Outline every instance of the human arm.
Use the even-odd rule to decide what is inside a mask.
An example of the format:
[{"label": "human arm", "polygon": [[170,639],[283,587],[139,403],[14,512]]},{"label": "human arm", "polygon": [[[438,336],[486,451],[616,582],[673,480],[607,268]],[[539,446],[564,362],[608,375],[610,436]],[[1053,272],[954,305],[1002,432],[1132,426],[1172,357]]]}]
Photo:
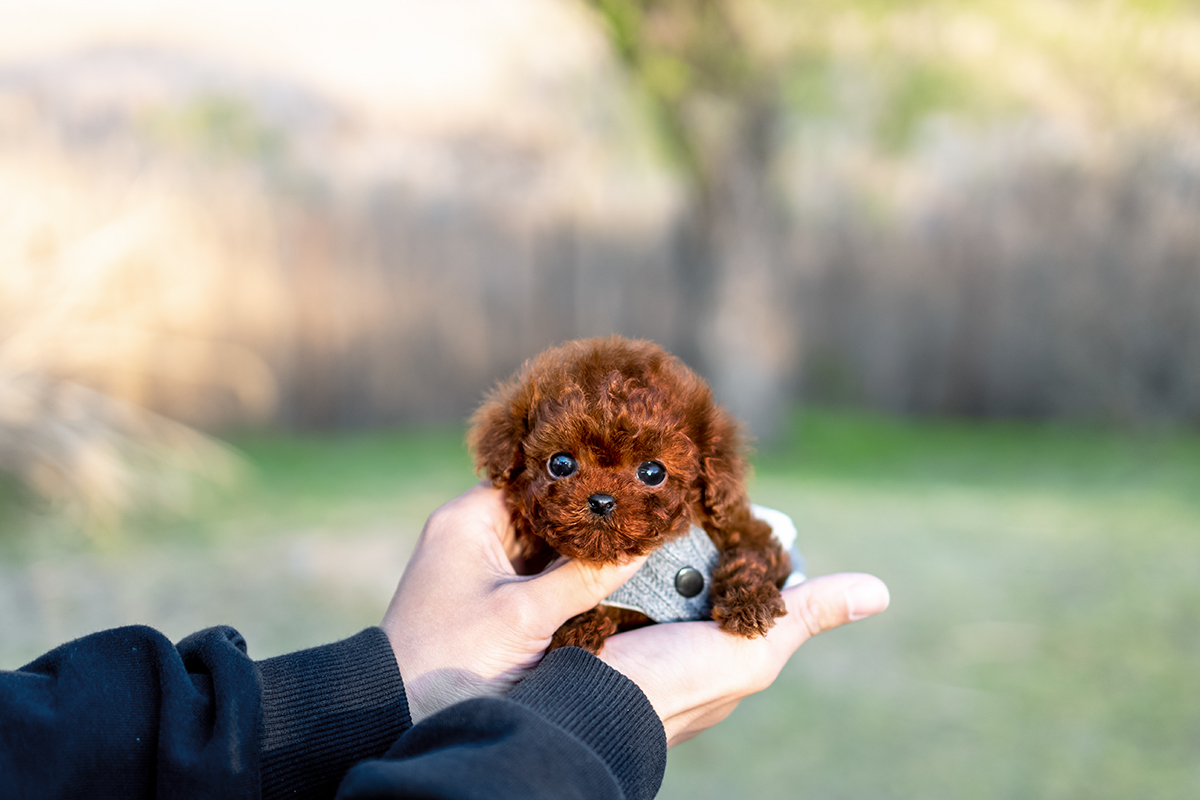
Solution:
[{"label": "human arm", "polygon": [[355,766],[338,791],[343,800],[383,797],[511,797],[650,798],[657,792],[665,765],[666,742],[661,723],[644,694],[625,677],[580,649],[563,647],[542,659],[555,631],[570,617],[594,606],[631,576],[642,562],[596,568],[574,561],[563,561],[536,577],[517,576],[509,559],[514,549],[509,515],[500,492],[479,485],[431,514],[382,624],[392,639],[416,724],[380,759]]},{"label": "human arm", "polygon": [[[346,797],[406,796],[405,780],[440,779],[444,797],[468,796],[481,785],[470,776],[499,777],[502,767],[534,785],[509,784],[512,797],[559,796],[640,798],[652,795],[661,780],[665,748],[724,717],[740,698],[770,682],[789,653],[809,635],[855,617],[845,586],[821,579],[784,593],[805,629],[755,642],[777,641],[765,651],[704,650],[724,638],[712,622],[661,625],[612,637],[604,649],[612,668],[582,651],[564,647],[531,672],[562,620],[597,603],[640,565],[595,569],[569,561],[538,577],[516,577],[507,559],[507,527],[498,492],[477,487],[432,515],[380,629],[370,629],[349,640],[256,663],[246,655],[245,644],[231,628],[210,629],[174,645],[146,627],[119,629],[68,643],[18,671],[0,675],[0,767],[9,797],[45,797],[82,795],[223,797],[292,796],[327,796],[350,763],[387,753],[386,761],[365,763],[347,778]],[[687,669],[718,678],[741,659],[753,668],[737,680],[687,682]],[[429,720],[409,729],[409,703],[416,697]],[[383,776],[381,786],[350,782],[365,774]],[[499,697],[524,675],[529,677],[506,697]],[[859,615],[873,612],[859,600]]]},{"label": "human arm", "polygon": [[765,638],[749,640],[720,631],[715,623],[678,623],[652,626],[611,637],[598,658],[574,647],[554,651],[506,697],[469,700],[435,714],[406,732],[382,758],[353,767],[340,788],[338,800],[375,800],[379,798],[462,798],[482,790],[490,799],[579,797],[636,800],[655,796],[661,782],[667,746],[678,744],[724,719],[744,696],[768,687],[795,649],[813,635],[881,611],[889,602],[885,585],[867,575],[836,575],[818,578],[783,592],[790,611]]},{"label": "human arm", "polygon": [[[618,586],[637,565],[600,571],[564,564],[537,578],[516,577],[505,555],[506,517],[496,515],[500,493],[476,488],[432,516],[387,617],[394,639],[375,627],[345,641],[258,662],[250,660],[242,637],[228,627],[204,631],[174,645],[159,633],[143,626],[109,630],[63,645],[21,669],[0,674],[0,769],[7,796],[51,797],[84,795],[253,797],[258,795],[328,796],[352,762],[380,755],[411,724],[398,653],[405,653],[403,677],[412,676],[424,715],[464,697],[502,693],[539,660],[556,626]],[[463,567],[477,559],[483,571]]]},{"label": "human arm", "polygon": [[[401,737],[382,759],[355,766],[340,788],[340,800],[413,797],[464,798],[483,786],[488,797],[653,797],[661,781],[667,744],[678,744],[726,717],[742,698],[769,685],[793,651],[814,634],[883,610],[889,600],[885,585],[867,575],[840,575],[815,579],[783,593],[790,612],[765,638],[749,640],[724,633],[712,622],[655,625],[609,638],[599,659],[573,647],[554,651],[506,697],[488,697],[461,702],[426,718]],[[434,540],[446,535],[441,526],[463,522],[457,513],[478,513],[496,498],[482,491],[458,508],[454,516],[431,522]],[[431,558],[423,565],[429,585],[455,580],[445,562]],[[545,631],[553,630],[556,617],[543,621]],[[415,592],[409,602],[429,598],[425,592]],[[492,525],[503,528],[503,519],[492,518]],[[470,681],[456,687],[469,692]]]},{"label": "human arm", "polygon": [[666,741],[661,723],[643,693],[632,682],[582,649],[567,647],[553,651],[506,697],[484,697],[457,703],[412,726],[382,758],[355,765],[339,788],[338,800],[373,800],[388,798],[523,800],[574,798],[594,800],[650,800],[660,787],[666,760]]},{"label": "human arm", "polygon": [[884,610],[889,600],[885,585],[868,575],[834,575],[815,579],[783,592],[789,611],[764,638],[751,640],[730,635],[711,622],[658,624],[608,638],[598,658],[574,647],[554,651],[506,697],[471,700],[453,706],[414,726],[379,760],[362,763],[351,770],[339,791],[339,800],[375,800],[379,798],[466,798],[481,787],[489,798],[585,797],[636,800],[654,797],[662,781],[667,746],[680,743],[724,719],[745,696],[768,687],[792,653],[812,635]]},{"label": "human arm", "polygon": [[351,763],[382,753],[408,724],[403,691],[388,640],[377,627],[343,641],[258,662],[250,660],[243,638],[229,627],[207,629],[172,645],[161,633],[141,625],[100,632],[63,645],[18,670],[0,672],[0,767],[6,797],[71,797],[84,796],[226,798],[329,796]]},{"label": "human arm", "polygon": [[[592,607],[632,576],[644,559],[619,567],[592,568],[577,561],[560,562],[552,571],[533,577],[516,577],[508,558],[512,532],[500,491],[478,485],[431,515],[382,624],[394,644],[415,721],[460,700],[502,694],[539,661],[554,631],[567,617]],[[814,578],[782,592],[788,611],[765,636],[752,639],[730,635],[710,621],[652,625],[608,638],[598,657],[640,687],[662,719],[670,745],[684,741],[726,717],[743,698],[770,685],[791,655],[813,635],[885,610],[890,600],[887,587],[875,576],[851,573]]]}]

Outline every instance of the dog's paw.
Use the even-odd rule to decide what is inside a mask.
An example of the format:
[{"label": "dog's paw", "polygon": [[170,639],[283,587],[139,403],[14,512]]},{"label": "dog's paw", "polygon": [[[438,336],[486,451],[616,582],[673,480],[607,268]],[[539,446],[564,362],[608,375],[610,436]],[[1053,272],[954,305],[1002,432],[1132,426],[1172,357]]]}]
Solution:
[{"label": "dog's paw", "polygon": [[719,623],[722,630],[749,638],[764,636],[774,625],[775,619],[788,613],[780,591],[770,578],[768,565],[757,552],[740,551],[726,555],[713,574],[712,601],[712,618]]},{"label": "dog's paw", "polygon": [[548,651],[567,646],[579,647],[593,654],[598,654],[607,638],[617,632],[618,627],[615,621],[598,609],[592,609],[568,620],[553,635]]},{"label": "dog's paw", "polygon": [[735,596],[721,598],[713,604],[713,619],[718,622],[722,630],[749,638],[764,636],[775,625],[775,619],[787,613],[782,597],[772,584],[751,593],[755,596],[746,597],[739,593]]}]

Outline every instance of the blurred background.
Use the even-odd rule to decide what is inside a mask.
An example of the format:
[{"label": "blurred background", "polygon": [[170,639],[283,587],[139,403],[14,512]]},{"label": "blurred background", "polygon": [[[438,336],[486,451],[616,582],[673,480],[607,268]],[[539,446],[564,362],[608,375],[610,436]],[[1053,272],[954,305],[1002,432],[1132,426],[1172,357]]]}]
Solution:
[{"label": "blurred background", "polygon": [[893,590],[888,614],[808,643],[770,691],[746,701],[726,724],[671,752],[663,798],[1187,798],[1200,796],[1200,9],[1191,0],[410,0],[0,2],[0,553],[0,668],[13,669],[61,641],[108,626],[147,622],[176,639],[214,623],[237,626],[258,658],[344,637],[378,620],[427,513],[474,482],[462,423],[489,387],[542,349],[565,339],[616,332],[656,340],[698,369],[756,438],[754,498],[794,516],[811,572],[875,571]]}]

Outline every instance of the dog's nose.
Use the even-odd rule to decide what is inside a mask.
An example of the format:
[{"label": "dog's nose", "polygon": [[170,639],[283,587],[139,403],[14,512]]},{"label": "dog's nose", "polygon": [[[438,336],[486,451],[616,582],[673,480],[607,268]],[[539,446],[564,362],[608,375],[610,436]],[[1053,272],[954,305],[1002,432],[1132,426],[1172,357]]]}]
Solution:
[{"label": "dog's nose", "polygon": [[595,514],[601,516],[609,516],[615,508],[616,502],[612,496],[601,494],[593,494],[588,500],[590,510]]}]

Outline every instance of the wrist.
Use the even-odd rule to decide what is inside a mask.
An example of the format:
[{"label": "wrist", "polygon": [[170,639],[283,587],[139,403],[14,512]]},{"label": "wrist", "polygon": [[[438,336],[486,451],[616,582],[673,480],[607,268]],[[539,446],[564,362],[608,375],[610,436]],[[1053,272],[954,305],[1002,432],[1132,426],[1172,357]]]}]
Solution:
[{"label": "wrist", "polygon": [[382,754],[411,723],[404,688],[389,639],[380,628],[369,628],[346,640],[261,661],[256,664],[262,689],[262,720],[260,742],[263,797],[282,796],[299,791],[305,795],[328,788],[330,793],[353,762]]},{"label": "wrist", "polygon": [[563,647],[548,654],[539,666],[508,695],[509,699],[531,708],[586,744],[606,762],[629,798],[652,798],[660,787],[666,761],[666,737],[662,722],[644,694],[632,681],[594,656],[579,648]]}]

